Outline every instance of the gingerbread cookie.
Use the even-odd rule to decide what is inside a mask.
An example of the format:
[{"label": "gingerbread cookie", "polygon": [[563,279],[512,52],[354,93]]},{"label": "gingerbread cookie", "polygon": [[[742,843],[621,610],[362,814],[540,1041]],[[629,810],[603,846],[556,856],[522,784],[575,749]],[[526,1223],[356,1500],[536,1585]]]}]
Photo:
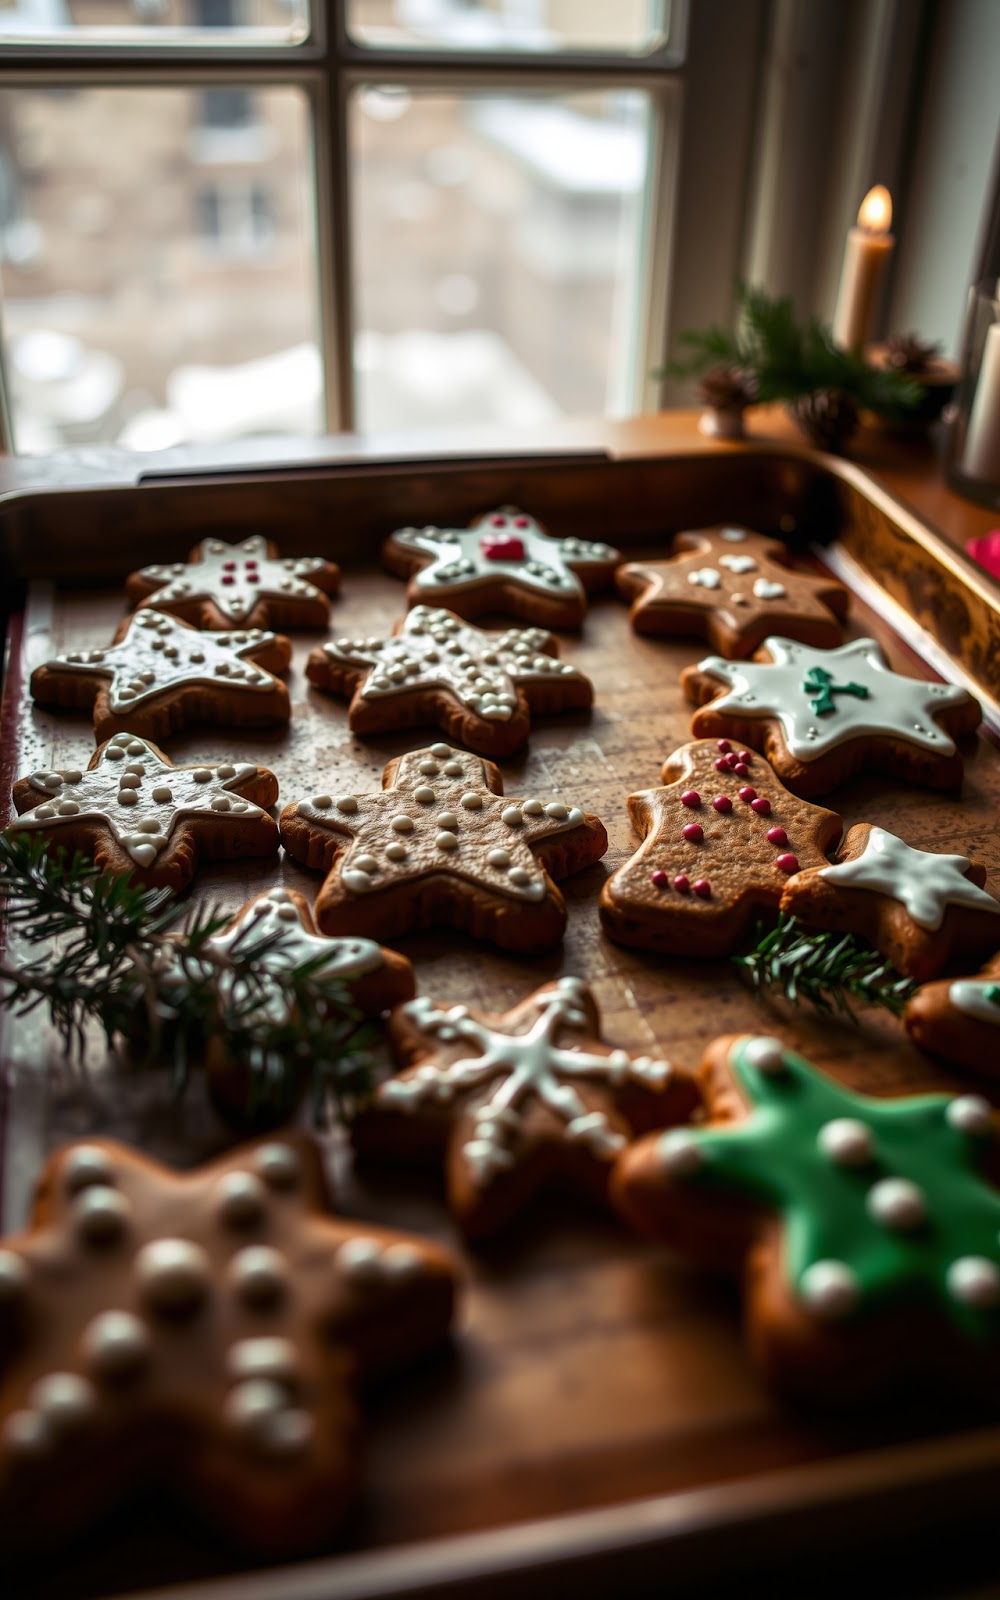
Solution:
[{"label": "gingerbread cookie", "polygon": [[992,1389],[1000,1378],[1000,1190],[1000,1143],[995,1115],[980,1096],[927,1095],[879,1100],[850,1092],[773,1039],[746,1037],[717,1039],[706,1054],[700,1080],[711,1124],[645,1137],[624,1153],[614,1175],[611,1194],[639,1230],[708,1264],[742,1274],[747,1335],[752,1356],[775,1387],[822,1402],[886,1391],[902,1378],[935,1376],[950,1388]]},{"label": "gingerbread cookie", "polygon": [[954,788],[961,784],[963,764],[952,737],[972,732],[981,720],[981,708],[972,695],[958,686],[912,679],[891,671],[875,641],[859,638],[833,650],[820,650],[782,638],[769,637],[752,662],[730,663],[716,655],[683,672],[682,685],[689,699],[698,707],[690,725],[697,736],[719,735],[761,747],[781,778],[796,793],[810,798],[824,794],[858,772],[869,771],[934,788]]},{"label": "gingerbread cookie", "polygon": [[632,602],[629,620],[636,633],[656,635],[692,635],[706,639],[725,658],[748,657],[772,632],[818,647],[836,646],[842,640],[842,623],[848,612],[849,592],[830,577],[795,573],[789,568],[787,548],[779,542],[737,527],[712,527],[678,534],[671,560],[632,562],[617,569],[616,586],[623,597]]},{"label": "gingerbread cookie", "polygon": [[548,627],[570,629],[582,626],[587,594],[609,586],[621,554],[607,544],[570,537],[559,539],[548,536],[534,519],[510,506],[478,517],[467,530],[404,527],[391,535],[382,550],[385,565],[398,576],[410,579],[407,594],[411,605],[430,600],[446,603],[457,614],[472,621],[487,612],[502,612]]},{"label": "gingerbread cookie", "polygon": [[221,764],[175,767],[153,743],[123,732],[97,748],[86,770],[38,771],[15,782],[12,798],[19,815],[10,821],[9,830],[39,832],[54,846],[91,855],[99,869],[109,868],[150,886],[182,889],[192,880],[199,860],[223,860],[274,855],[279,844],[277,827],[265,808],[275,803],[279,789],[272,771],[253,764]]},{"label": "gingerbread cookie", "polygon": [[604,882],[599,911],[606,931],[619,943],[668,953],[713,958],[732,953],[750,931],[760,912],[776,912],[790,875],[804,866],[827,865],[825,851],[843,832],[840,816],[790,795],[761,756],[747,750],[734,750],[728,740],[703,741],[683,745],[666,761],[661,774],[667,786],[631,795],[628,800],[629,814],[644,842],[634,856]]},{"label": "gingerbread cookie", "polygon": [[604,1201],[613,1160],[637,1132],[686,1120],[700,1100],[692,1078],[668,1062],[609,1048],[602,1042],[597,1004],[587,984],[569,976],[544,985],[503,1016],[486,1016],[421,997],[395,1010],[388,1024],[394,1051],[406,1070],[382,1085],[352,1130],[358,1152],[388,1159],[445,1162],[449,1205],[463,1232],[481,1238],[500,1229],[527,1206],[544,1186],[567,1187]]},{"label": "gingerbread cookie", "polygon": [[318,557],[279,559],[276,546],[257,534],[233,545],[215,537],[203,539],[191,553],[188,563],[155,564],[130,574],[125,587],[132,604],[155,607],[200,627],[218,631],[255,628],[325,629],[329,620],[329,596],[339,589],[339,567]]},{"label": "gingerbread cookie", "polygon": [[921,982],[938,975],[952,958],[980,958],[1000,943],[1000,903],[983,889],[986,869],[965,857],[917,850],[887,831],[869,824],[857,824],[848,831],[838,862],[804,870],[787,881],[780,908],[808,926],[856,933],[869,940],[900,972]]},{"label": "gingerbread cookie", "polygon": [[328,1541],[356,1494],[359,1455],[356,1380],[403,1365],[445,1336],[453,1309],[454,1269],[445,1253],[411,1236],[328,1216],[320,1151],[302,1135],[286,1134],[242,1148],[192,1173],[176,1174],[131,1149],[104,1140],[72,1145],[51,1159],[42,1174],[29,1228],[0,1242],[0,1520],[6,1547],[45,1544],[113,1509],[141,1484],[185,1500],[214,1529],[250,1553],[272,1557],[303,1553]]},{"label": "gingerbread cookie", "polygon": [[539,629],[511,629],[502,634],[489,634],[467,624],[448,611],[420,605],[397,625],[391,638],[339,638],[316,649],[309,656],[306,673],[313,685],[330,692],[352,696],[348,714],[349,727],[358,734],[379,733],[432,724],[484,755],[507,756],[523,746],[529,735],[531,713],[583,709],[592,705],[593,685],[578,669],[557,659],[558,647],[551,635]]},{"label": "gingerbread cookie", "polygon": [[287,722],[290,716],[288,690],[272,673],[285,670],[292,655],[287,638],[257,629],[222,634],[199,630],[179,619],[145,608],[123,622],[110,646],[60,655],[35,669],[30,682],[32,697],[41,705],[62,709],[93,710],[95,737],[100,742],[123,730],[158,741],[197,723],[250,727]]},{"label": "gingerbread cookie", "polygon": [[567,918],[565,903],[552,879],[566,876],[598,860],[607,848],[607,835],[600,820],[558,800],[505,798],[500,771],[486,760],[440,743],[391,760],[384,771],[382,794],[321,794],[286,806],[280,817],[281,842],[295,859],[328,875],[316,899],[315,919],[322,932],[390,939],[424,928],[447,924],[510,950],[531,954],[551,947],[563,936]]},{"label": "gingerbread cookie", "polygon": [[947,979],[922,985],[907,1003],[903,1018],[907,1033],[920,1048],[970,1072],[994,1079],[1000,1077],[1000,957],[999,953],[975,976]]}]

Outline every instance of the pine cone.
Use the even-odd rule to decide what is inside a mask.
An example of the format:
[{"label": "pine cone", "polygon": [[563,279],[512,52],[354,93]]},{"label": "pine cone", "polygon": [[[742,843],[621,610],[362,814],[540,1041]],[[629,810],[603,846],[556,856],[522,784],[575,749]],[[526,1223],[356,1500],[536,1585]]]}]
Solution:
[{"label": "pine cone", "polygon": [[845,391],[837,389],[821,389],[809,394],[801,396],[791,404],[792,416],[812,442],[822,449],[835,452],[842,448],[853,434],[859,422],[859,412],[855,400]]},{"label": "pine cone", "polygon": [[887,338],[885,363],[886,367],[892,370],[913,374],[923,373],[934,361],[940,349],[940,343],[922,341],[917,335],[916,334],[894,335]]},{"label": "pine cone", "polygon": [[756,401],[758,393],[758,384],[754,373],[738,366],[723,364],[710,369],[699,380],[697,392],[701,403],[716,410],[742,410]]}]

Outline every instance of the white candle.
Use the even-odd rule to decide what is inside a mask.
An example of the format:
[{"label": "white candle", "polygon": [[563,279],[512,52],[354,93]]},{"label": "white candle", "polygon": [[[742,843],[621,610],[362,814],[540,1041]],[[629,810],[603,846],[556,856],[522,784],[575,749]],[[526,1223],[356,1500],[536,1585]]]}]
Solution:
[{"label": "white candle", "polygon": [[967,476],[1000,486],[1000,322],[994,322],[987,330],[960,466]]},{"label": "white candle", "polygon": [[868,337],[878,291],[895,242],[889,230],[892,218],[891,196],[885,186],[876,186],[868,192],[859,210],[857,226],[850,229],[847,239],[832,330],[833,342],[845,350],[861,347]]}]

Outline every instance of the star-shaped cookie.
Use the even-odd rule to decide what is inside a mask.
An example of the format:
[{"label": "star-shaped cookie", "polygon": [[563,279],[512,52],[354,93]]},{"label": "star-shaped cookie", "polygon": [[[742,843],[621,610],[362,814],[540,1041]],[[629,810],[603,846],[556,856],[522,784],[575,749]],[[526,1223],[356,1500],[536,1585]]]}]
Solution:
[{"label": "star-shaped cookie", "polygon": [[175,767],[155,745],[130,733],[120,733],[97,749],[86,770],[38,771],[15,782],[12,796],[19,815],[10,821],[10,832],[41,832],[54,846],[91,855],[98,867],[112,869],[150,886],[180,889],[192,881],[199,859],[220,860],[274,855],[279,843],[275,822],[264,808],[275,803],[279,789],[272,771],[254,764],[219,764]]},{"label": "star-shaped cookie", "polygon": [[0,1241],[0,1520],[7,1550],[50,1542],[112,1510],[140,1483],[186,1502],[212,1527],[245,1551],[270,1557],[304,1554],[329,1540],[354,1498],[358,1469],[357,1378],[403,1365],[444,1337],[451,1317],[455,1269],[445,1253],[411,1236],[328,1215],[320,1151],[303,1136],[288,1134],[241,1148],[192,1173],[176,1174],[133,1150],[104,1140],[72,1145],[50,1159],[40,1178],[32,1219],[26,1231]]},{"label": "star-shaped cookie", "polygon": [[982,888],[986,878],[985,868],[963,856],[923,851],[910,846],[889,831],[867,824],[857,824],[848,831],[838,862],[810,868],[789,879],[781,900],[781,910],[810,926],[857,933],[866,938],[901,972],[922,982],[937,975],[952,958],[980,958],[1000,944],[1000,903]]},{"label": "star-shaped cookie", "polygon": [[806,797],[820,796],[863,769],[935,788],[953,788],[961,784],[963,763],[952,739],[977,728],[982,710],[972,695],[958,686],[913,679],[891,671],[873,639],[858,639],[832,650],[821,650],[783,638],[769,637],[751,662],[734,663],[713,656],[682,672],[682,685],[689,699],[698,707],[690,726],[697,737],[719,735],[760,747],[790,790]]},{"label": "star-shaped cookie", "polygon": [[421,997],[395,1010],[389,1024],[391,1043],[405,1070],[382,1085],[353,1128],[355,1147],[363,1155],[445,1163],[450,1209],[468,1237],[483,1237],[503,1227],[547,1186],[568,1188],[605,1200],[612,1162],[637,1132],[687,1120],[700,1099],[691,1077],[668,1062],[609,1048],[601,1040],[599,1011],[590,989],[580,978],[566,977],[545,985],[502,1016],[486,1016]]},{"label": "star-shaped cookie", "polygon": [[205,538],[193,549],[188,563],[154,564],[132,573],[125,582],[130,601],[178,616],[200,627],[218,631],[253,627],[301,629],[326,628],[329,618],[329,596],[339,589],[339,567],[318,557],[279,559],[276,546],[258,534],[232,544],[216,537]]},{"label": "star-shaped cookie", "polygon": [[62,654],[34,669],[30,684],[32,696],[39,704],[62,709],[93,710],[95,737],[100,742],[124,730],[158,741],[194,723],[252,727],[289,721],[290,711],[288,690],[272,673],[286,669],[292,652],[287,638],[257,629],[220,633],[202,630],[153,609],[142,609],[122,622],[111,645]]},{"label": "star-shaped cookie", "polygon": [[747,657],[773,632],[820,648],[839,645],[849,602],[848,590],[829,577],[792,572],[786,547],[780,542],[738,527],[712,527],[680,533],[674,541],[674,553],[669,560],[632,562],[617,569],[616,584],[623,597],[632,602],[629,620],[636,633],[658,635],[693,635],[705,639],[725,658]]},{"label": "star-shaped cookie", "polygon": [[507,756],[523,746],[529,735],[531,713],[589,708],[594,697],[591,681],[574,667],[557,659],[558,647],[552,635],[540,629],[510,629],[502,634],[489,634],[463,622],[448,610],[419,605],[397,624],[392,637],[338,638],[310,652],[306,675],[318,688],[352,697],[348,714],[349,725],[357,734],[378,733],[431,724],[484,755]]},{"label": "star-shaped cookie", "polygon": [[390,939],[421,929],[446,924],[510,950],[528,954],[550,948],[563,936],[567,918],[565,903],[554,882],[596,861],[607,849],[607,834],[600,820],[558,800],[505,798],[500,770],[484,759],[439,743],[389,761],[380,794],[324,793],[286,806],[279,819],[283,845],[296,860],[327,875],[316,899],[315,919],[322,932]]},{"label": "star-shaped cookie", "polygon": [[729,742],[704,740],[682,746],[671,755],[661,771],[666,786],[632,795],[628,800],[629,813],[644,842],[634,856],[603,883],[599,912],[606,931],[619,943],[674,954],[714,958],[734,952],[761,913],[776,913],[790,875],[801,867],[827,865],[826,850],[841,836],[841,817],[788,793],[764,758],[751,751],[734,749]]},{"label": "star-shaped cookie", "polygon": [[407,591],[410,605],[429,601],[444,602],[457,614],[472,621],[487,612],[502,612],[548,627],[568,629],[581,627],[586,608],[586,595],[609,586],[621,554],[607,544],[572,537],[559,539],[546,535],[535,519],[511,506],[478,517],[468,529],[404,528],[393,533],[383,547],[384,564],[398,576],[411,579]]},{"label": "star-shaped cookie", "polygon": [[1000,1077],[1000,957],[998,953],[976,975],[942,980],[922,985],[907,1003],[903,1018],[907,1033],[920,1048],[974,1074],[995,1079]]},{"label": "star-shaped cookie", "polygon": [[1000,1146],[996,1116],[980,1096],[917,1095],[880,1100],[848,1091],[772,1038],[720,1038],[707,1051],[700,1078],[710,1124],[648,1136],[624,1153],[613,1177],[612,1194],[625,1214],[641,1231],[711,1265],[743,1275],[745,1321],[751,1353],[774,1386],[821,1401],[883,1393],[906,1377],[935,1375],[950,1389],[995,1390],[1000,1367]]}]

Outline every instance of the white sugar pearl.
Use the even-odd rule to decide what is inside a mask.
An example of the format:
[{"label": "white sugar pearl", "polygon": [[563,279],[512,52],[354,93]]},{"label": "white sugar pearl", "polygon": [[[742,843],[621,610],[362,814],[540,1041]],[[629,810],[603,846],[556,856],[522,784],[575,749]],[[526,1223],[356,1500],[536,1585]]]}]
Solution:
[{"label": "white sugar pearl", "polygon": [[389,1245],[382,1251],[381,1266],[383,1274],[398,1281],[402,1281],[414,1276],[423,1270],[424,1258],[420,1251],[414,1246],[404,1242]]},{"label": "white sugar pearl", "polygon": [[286,1258],[278,1251],[268,1246],[250,1246],[236,1253],[229,1263],[229,1277],[235,1293],[241,1301],[254,1305],[269,1304],[282,1296],[287,1288],[288,1270]]},{"label": "white sugar pearl", "polygon": [[568,808],[560,802],[552,802],[545,806],[545,814],[554,820],[561,821],[565,821],[569,815]]},{"label": "white sugar pearl", "polygon": [[130,1207],[124,1196],[115,1188],[100,1186],[85,1188],[74,1203],[73,1212],[74,1227],[79,1237],[90,1244],[107,1245],[124,1236],[130,1216]]},{"label": "white sugar pearl", "polygon": [[237,1380],[261,1378],[284,1384],[292,1383],[297,1375],[299,1366],[297,1352],[291,1340],[277,1336],[242,1339],[230,1346],[226,1356],[226,1368],[229,1376]]},{"label": "white sugar pearl", "polygon": [[294,905],[290,904],[285,904],[277,907],[276,914],[279,919],[287,922],[298,923],[299,919],[298,913]]},{"label": "white sugar pearl", "polygon": [[116,761],[123,761],[125,753],[123,749],[112,745],[105,750],[104,757],[105,760]]},{"label": "white sugar pearl", "polygon": [[705,1159],[703,1151],[696,1137],[687,1129],[674,1129],[663,1135],[659,1141],[657,1153],[662,1167],[670,1177],[681,1178],[689,1177],[701,1170]]},{"label": "white sugar pearl", "polygon": [[133,738],[128,743],[126,747],[128,753],[135,756],[146,754],[146,746],[142,741]]},{"label": "white sugar pearl", "polygon": [[197,768],[192,771],[192,777],[195,782],[200,783],[208,782],[212,780],[213,774],[209,768]]},{"label": "white sugar pearl", "polygon": [[50,805],[40,805],[34,812],[35,817],[41,819],[49,819],[57,814],[55,808]]},{"label": "white sugar pearl", "polygon": [[280,887],[276,887],[269,891],[267,898],[272,902],[277,903],[289,903],[292,899],[289,891]]},{"label": "white sugar pearl", "polygon": [[152,791],[152,796],[153,800],[159,803],[164,803],[169,801],[173,798],[171,789],[165,785],[158,785]]},{"label": "white sugar pearl", "polygon": [[228,795],[218,795],[213,797],[210,803],[212,810],[224,813],[230,811],[232,803]]},{"label": "white sugar pearl", "polygon": [[82,779],[82,774],[80,770],[76,769],[72,769],[64,771],[63,776],[64,783],[69,784],[79,783]]},{"label": "white sugar pearl", "polygon": [[225,1174],[216,1187],[215,1196],[219,1219],[226,1225],[239,1228],[254,1225],[264,1217],[268,1202],[267,1191],[259,1178],[249,1171],[237,1171]]},{"label": "white sugar pearl", "polygon": [[435,798],[435,793],[434,789],[427,785],[420,785],[415,789],[414,794],[416,800],[421,804],[429,804],[433,802]]},{"label": "white sugar pearl", "polygon": [[501,814],[503,822],[509,826],[519,826],[522,822],[521,809],[516,806],[509,806],[504,808]]},{"label": "white sugar pearl", "polygon": [[515,865],[510,868],[508,872],[508,878],[511,883],[518,887],[525,887],[532,882],[532,873],[527,869],[520,865]]},{"label": "white sugar pearl", "polygon": [[122,789],[119,793],[117,797],[119,804],[125,806],[135,806],[138,802],[138,797],[135,791],[131,789]]},{"label": "white sugar pearl", "polygon": [[70,1372],[54,1372],[36,1381],[29,1393],[28,1399],[33,1410],[40,1414],[56,1433],[71,1432],[83,1426],[93,1418],[97,1405],[97,1396],[91,1384],[77,1374]]},{"label": "white sugar pearl", "polygon": [[462,795],[460,802],[463,808],[476,811],[482,809],[483,803],[483,796],[474,792],[469,792]]},{"label": "white sugar pearl", "polygon": [[200,1245],[185,1239],[164,1238],[152,1241],[141,1249],[135,1258],[134,1269],[141,1298],[155,1312],[176,1313],[193,1311],[205,1298],[211,1285],[212,1267],[208,1254]]},{"label": "white sugar pearl", "polygon": [[300,1159],[297,1151],[291,1146],[277,1142],[263,1144],[258,1148],[255,1159],[258,1171],[266,1183],[273,1188],[289,1188],[296,1184],[300,1176]]},{"label": "white sugar pearl", "polygon": [[457,760],[450,760],[443,766],[443,771],[446,776],[453,777],[462,776],[464,769],[462,763]]},{"label": "white sugar pearl", "polygon": [[358,807],[358,800],[352,796],[344,796],[338,798],[335,803],[338,810],[346,815],[352,815],[357,813]]},{"label": "white sugar pearl", "polygon": [[78,1145],[67,1154],[61,1169],[62,1180],[68,1192],[75,1193],[91,1185],[111,1185],[114,1180],[112,1165],[107,1155],[98,1146]]},{"label": "white sugar pearl", "polygon": [[230,764],[222,764],[216,769],[218,778],[227,780],[236,776],[236,767]]},{"label": "white sugar pearl", "polygon": [[799,1291],[802,1301],[810,1312],[820,1321],[836,1321],[849,1315],[857,1306],[861,1293],[859,1281],[851,1268],[841,1261],[831,1259],[815,1262],[804,1271],[800,1280]]},{"label": "white sugar pearl", "polygon": [[873,1220],[892,1231],[907,1231],[915,1228],[924,1222],[927,1212],[925,1196],[920,1188],[910,1180],[904,1178],[890,1177],[881,1180],[872,1186],[866,1197],[866,1209]]},{"label": "white sugar pearl", "polygon": [[88,1368],[99,1381],[118,1381],[137,1375],[148,1359],[150,1351],[150,1342],[146,1325],[131,1313],[120,1311],[109,1311],[96,1316],[85,1329],[81,1340],[83,1356]]},{"label": "white sugar pearl", "polygon": [[150,843],[143,842],[135,845],[129,844],[128,849],[129,853],[139,866],[149,867],[155,859],[157,852],[156,847]]},{"label": "white sugar pearl", "polygon": [[407,852],[406,846],[399,842],[389,843],[385,850],[386,858],[393,862],[397,862],[407,859]]},{"label": "white sugar pearl", "polygon": [[539,816],[543,814],[543,807],[541,802],[536,799],[529,799],[523,803],[522,808],[524,815],[531,816]]},{"label": "white sugar pearl", "polygon": [[62,801],[58,807],[58,814],[62,816],[67,816],[79,814],[80,808],[79,804],[73,801]]},{"label": "white sugar pearl", "polygon": [[300,1408],[290,1407],[263,1420],[257,1439],[258,1444],[271,1453],[287,1456],[300,1455],[309,1447],[315,1435],[315,1421],[309,1414]]},{"label": "white sugar pearl", "polygon": [[991,1308],[1000,1303],[1000,1269],[993,1261],[984,1257],[969,1256],[957,1258],[949,1265],[946,1275],[947,1289],[952,1298],[962,1304],[981,1309]]},{"label": "white sugar pearl", "polygon": [[509,852],[501,848],[497,848],[489,852],[487,859],[489,864],[496,868],[505,868],[509,866],[511,858]]},{"label": "white sugar pearl", "polygon": [[226,1398],[224,1412],[227,1423],[237,1432],[253,1435],[259,1431],[263,1423],[281,1413],[287,1406],[287,1395],[285,1390],[271,1379],[253,1378],[235,1385]]},{"label": "white sugar pearl", "polygon": [[398,815],[392,819],[391,826],[395,832],[408,834],[412,832],[414,827],[413,819],[406,815]]},{"label": "white sugar pearl", "polygon": [[159,834],[160,828],[160,824],[156,821],[152,819],[146,819],[141,821],[137,825],[137,829],[139,833]]},{"label": "white sugar pearl", "polygon": [[848,1166],[864,1165],[872,1159],[874,1146],[871,1129],[859,1119],[844,1117],[831,1120],[820,1129],[817,1141],[822,1152],[832,1161],[839,1165]]},{"label": "white sugar pearl", "polygon": [[743,1057],[746,1063],[767,1076],[776,1075],[784,1072],[784,1047],[779,1039],[763,1036],[749,1040],[743,1048]]},{"label": "white sugar pearl", "polygon": [[429,776],[436,776],[439,772],[439,765],[436,760],[429,758],[424,758],[418,764],[418,770],[422,773]]},{"label": "white sugar pearl", "polygon": [[985,1136],[993,1132],[992,1108],[986,1099],[978,1095],[970,1094],[956,1097],[947,1105],[946,1118],[950,1125],[962,1132],[976,1136]]},{"label": "white sugar pearl", "polygon": [[337,1269],[352,1282],[368,1284],[378,1281],[382,1275],[381,1259],[383,1252],[378,1242],[369,1238],[354,1238],[343,1243],[337,1251],[335,1259]]},{"label": "white sugar pearl", "polygon": [[378,869],[378,863],[375,857],[368,853],[362,853],[354,858],[352,865],[355,870],[368,874],[375,873]]},{"label": "white sugar pearl", "polygon": [[437,742],[430,747],[432,755],[441,758],[448,758],[452,753],[450,747],[442,742]]},{"label": "white sugar pearl", "polygon": [[437,848],[447,851],[451,851],[458,848],[459,841],[457,835],[449,831],[442,831],[437,833],[435,840],[435,844]]},{"label": "white sugar pearl", "polygon": [[458,827],[458,819],[456,815],[448,810],[439,814],[436,820],[438,827],[447,831],[454,832]]},{"label": "white sugar pearl", "polygon": [[0,1248],[0,1308],[13,1303],[22,1297],[27,1288],[29,1279],[29,1269],[23,1257],[11,1250]]}]

